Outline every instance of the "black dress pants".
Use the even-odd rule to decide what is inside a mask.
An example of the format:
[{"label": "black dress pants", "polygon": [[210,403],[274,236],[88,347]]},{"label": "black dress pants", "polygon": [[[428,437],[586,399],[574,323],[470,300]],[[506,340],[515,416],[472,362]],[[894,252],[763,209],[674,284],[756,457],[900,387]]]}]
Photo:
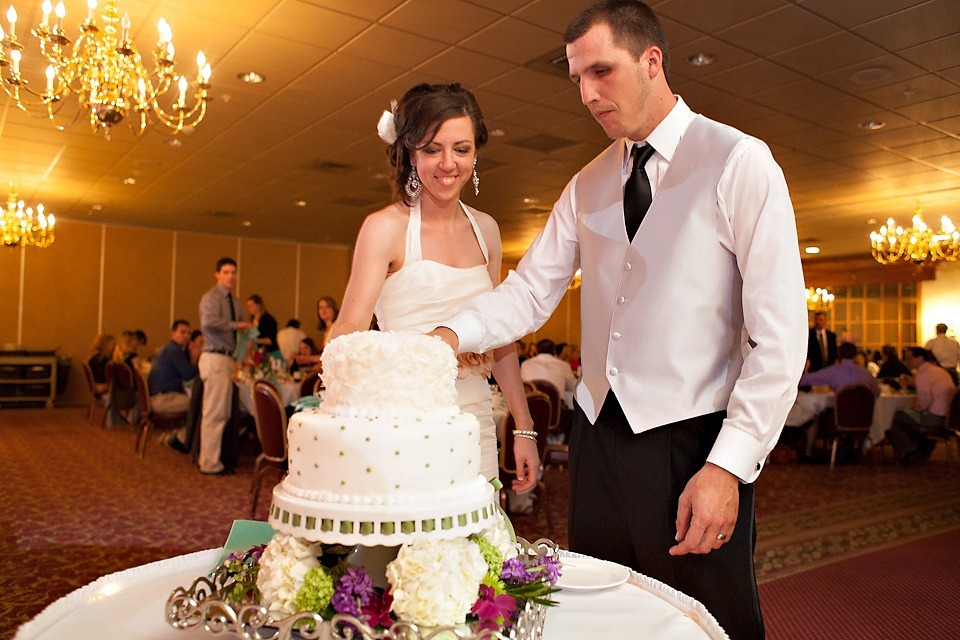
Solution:
[{"label": "black dress pants", "polygon": [[612,390],[607,396],[595,425],[591,425],[578,405],[570,442],[570,470],[571,474],[569,536],[571,550],[622,564],[682,591],[703,603],[733,640],[761,640],[765,637],[756,584],[753,560],[755,533],[753,484],[741,484],[738,520],[729,541],[718,549],[702,555],[671,556],[668,551],[675,543],[678,500],[689,479],[702,468],[719,432],[725,411],[696,417],[634,435]]}]

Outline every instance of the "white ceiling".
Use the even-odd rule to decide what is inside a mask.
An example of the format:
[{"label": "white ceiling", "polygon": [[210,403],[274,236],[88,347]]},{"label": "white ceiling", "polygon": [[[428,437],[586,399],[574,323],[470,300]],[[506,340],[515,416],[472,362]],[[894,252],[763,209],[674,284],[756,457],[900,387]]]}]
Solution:
[{"label": "white ceiling", "polygon": [[[459,82],[477,94],[489,128],[503,130],[480,154],[481,195],[463,197],[500,221],[506,258],[518,258],[543,224],[550,207],[571,175],[609,142],[581,103],[562,60],[562,30],[585,0],[120,0],[120,11],[130,13],[135,40],[144,54],[153,48],[159,16],[171,23],[181,72],[193,75],[195,51],[202,48],[213,65],[212,98],[205,121],[176,148],[152,130],[139,139],[121,125],[107,142],[82,121],[66,131],[21,112],[6,95],[0,102],[0,181],[17,180],[21,196],[64,218],[351,245],[365,214],[389,203],[384,148],[374,129],[381,112],[415,82]],[[663,0],[651,3],[663,19],[670,43],[672,87],[696,110],[768,141],[786,174],[794,201],[801,244],[817,243],[827,256],[869,252],[869,220],[892,216],[906,223],[919,200],[929,223],[945,214],[960,219],[960,2],[956,0]],[[19,37],[40,20],[39,3],[17,0]],[[84,0],[67,0],[67,35],[74,37],[87,8]],[[42,85],[39,51],[30,42],[23,67]],[[685,60],[698,51],[716,56],[714,64],[695,68]],[[253,69],[267,76],[262,85],[239,82],[238,73]],[[866,131],[857,124],[871,120],[887,123],[880,131]]]}]

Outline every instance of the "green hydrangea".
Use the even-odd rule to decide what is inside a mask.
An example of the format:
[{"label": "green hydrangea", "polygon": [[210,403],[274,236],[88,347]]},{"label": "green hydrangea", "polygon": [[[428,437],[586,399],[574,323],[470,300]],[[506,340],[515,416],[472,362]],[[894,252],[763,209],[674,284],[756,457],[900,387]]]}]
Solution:
[{"label": "green hydrangea", "polygon": [[503,565],[503,558],[499,550],[483,536],[475,535],[470,539],[477,544],[488,567],[487,573],[483,581],[484,584],[493,587],[496,582],[500,580],[500,575]]},{"label": "green hydrangea", "polygon": [[306,611],[321,612],[329,605],[334,592],[334,584],[333,579],[324,567],[319,566],[309,570],[304,579],[304,583],[295,596],[294,604],[298,611]]}]

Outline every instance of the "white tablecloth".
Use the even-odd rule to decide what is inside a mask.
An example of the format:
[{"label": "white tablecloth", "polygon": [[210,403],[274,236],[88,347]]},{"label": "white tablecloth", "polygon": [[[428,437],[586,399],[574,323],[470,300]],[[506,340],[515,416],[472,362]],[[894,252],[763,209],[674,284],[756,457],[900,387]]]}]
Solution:
[{"label": "white tablecloth", "polygon": [[869,434],[869,442],[874,445],[884,439],[885,433],[891,426],[894,413],[898,410],[910,409],[916,397],[915,394],[881,394],[876,400],[872,422]]},{"label": "white tablecloth", "polygon": [[[200,630],[178,631],[169,626],[164,618],[164,605],[171,592],[178,586],[189,587],[195,578],[210,570],[220,555],[220,549],[211,549],[134,568],[104,577],[58,600],[18,630],[15,640],[209,640],[212,636]],[[549,609],[542,640],[581,640],[585,638],[614,638],[641,637],[653,640],[722,640],[726,637],[700,603],[658,582],[633,572],[631,582],[607,590],[587,592],[561,591],[556,594],[559,606]]]},{"label": "white tablecloth", "polygon": [[799,392],[795,402],[786,419],[785,425],[789,427],[797,427],[801,426],[814,418],[826,409],[834,406],[835,394],[828,393]]},{"label": "white tablecloth", "polygon": [[[300,397],[300,389],[301,383],[298,381],[287,380],[279,383],[279,389],[276,384],[274,386],[279,392],[284,406],[291,405],[295,403]],[[235,383],[237,387],[240,402],[244,409],[251,415],[255,415],[255,406],[253,396],[253,381],[249,380],[242,380]]]}]

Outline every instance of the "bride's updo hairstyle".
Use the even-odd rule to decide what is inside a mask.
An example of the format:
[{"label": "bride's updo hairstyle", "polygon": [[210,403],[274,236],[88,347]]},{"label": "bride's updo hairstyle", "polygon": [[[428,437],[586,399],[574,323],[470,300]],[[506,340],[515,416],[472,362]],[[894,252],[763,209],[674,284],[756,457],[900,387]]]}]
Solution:
[{"label": "bride's updo hairstyle", "polygon": [[423,141],[423,147],[432,140],[443,123],[451,118],[469,116],[473,124],[475,149],[479,151],[488,140],[488,134],[480,108],[474,95],[458,84],[430,84],[422,83],[411,88],[396,105],[394,116],[397,138],[386,150],[391,166],[390,181],[393,195],[409,207],[413,204],[403,190],[411,171],[411,154]]}]

